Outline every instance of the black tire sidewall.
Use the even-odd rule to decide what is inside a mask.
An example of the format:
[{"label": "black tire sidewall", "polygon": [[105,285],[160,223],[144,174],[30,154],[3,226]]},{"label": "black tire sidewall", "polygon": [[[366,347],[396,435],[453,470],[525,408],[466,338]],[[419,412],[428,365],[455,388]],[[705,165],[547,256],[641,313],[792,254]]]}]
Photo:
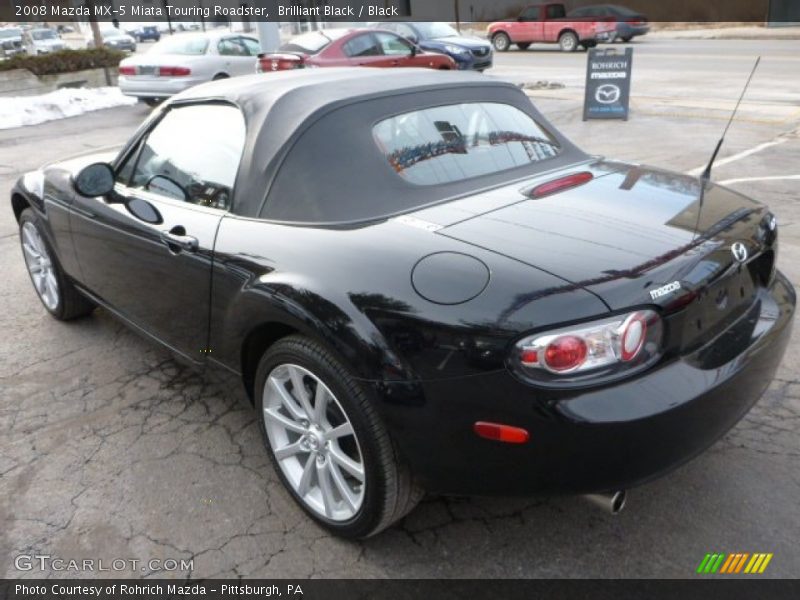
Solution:
[{"label": "black tire sidewall", "polygon": [[[382,465],[379,457],[381,453],[370,423],[354,393],[366,393],[363,389],[356,391],[357,382],[350,377],[345,381],[336,371],[336,367],[344,369],[326,349],[311,340],[293,337],[277,343],[265,353],[260,362],[256,373],[254,385],[254,402],[263,441],[274,468],[285,488],[301,508],[319,524],[342,537],[354,539],[368,536],[381,521],[387,478],[386,469],[395,465]],[[305,505],[286,478],[270,446],[263,418],[263,392],[267,377],[272,370],[282,364],[294,364],[308,370],[325,383],[346,413],[356,433],[364,464],[366,489],[362,505],[356,515],[347,522],[334,522],[326,519]],[[332,357],[338,364],[333,368],[328,362]]]}]

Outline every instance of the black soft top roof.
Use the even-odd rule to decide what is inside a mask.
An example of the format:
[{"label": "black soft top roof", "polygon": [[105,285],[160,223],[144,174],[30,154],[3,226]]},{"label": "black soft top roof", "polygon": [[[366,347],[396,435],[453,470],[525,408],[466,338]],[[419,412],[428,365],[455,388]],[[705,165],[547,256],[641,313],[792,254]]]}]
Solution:
[{"label": "black soft top roof", "polygon": [[[547,124],[518,87],[480,74],[418,69],[326,68],[289,71],[238,77],[199,85],[173,97],[166,106],[212,100],[234,103],[243,111],[247,129],[247,138],[233,196],[233,212],[239,215],[309,223],[346,223],[404,211],[391,208],[408,205],[409,198],[391,200],[391,193],[409,196],[409,184],[390,169],[371,140],[375,112],[366,122],[361,119],[365,101],[377,101],[383,108],[384,117],[426,106],[471,101],[503,101],[522,108],[548,129],[562,146],[562,155],[547,162],[551,169],[570,155],[575,163],[577,149]],[[282,197],[314,195],[314,182],[324,193],[329,204],[332,195],[347,194],[347,204],[338,215],[325,214],[325,218],[281,218],[269,214],[268,198],[278,173],[283,181],[296,181],[300,187],[296,193],[283,185],[277,186]],[[356,108],[337,115],[337,120],[347,119],[347,123],[338,123],[337,131],[354,139],[335,141],[338,147],[322,157],[315,151],[291,157],[289,170],[281,167],[297,141],[307,130],[313,138],[315,129],[325,129],[326,115],[345,107]],[[426,186],[427,198],[413,202],[412,207],[429,204],[442,197],[445,188],[450,186]],[[382,210],[365,194],[373,195],[380,190]],[[369,215],[359,214],[358,205],[372,204]],[[380,160],[381,168],[375,169],[358,162]],[[327,140],[320,138],[314,149]],[[447,190],[446,197],[459,190]],[[370,135],[369,143],[364,143],[366,134]]]}]

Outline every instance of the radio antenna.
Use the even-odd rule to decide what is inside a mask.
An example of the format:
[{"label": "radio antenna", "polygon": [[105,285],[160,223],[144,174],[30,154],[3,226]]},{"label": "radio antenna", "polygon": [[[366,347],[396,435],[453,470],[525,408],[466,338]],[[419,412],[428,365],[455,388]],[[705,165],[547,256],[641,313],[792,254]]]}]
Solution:
[{"label": "radio antenna", "polygon": [[701,178],[706,181],[710,180],[711,172],[714,163],[721,148],[728,130],[732,123],[753,77],[760,62],[761,56],[757,57],[757,58],[739,98],[720,139],[717,144],[710,160],[704,171],[702,173]]}]

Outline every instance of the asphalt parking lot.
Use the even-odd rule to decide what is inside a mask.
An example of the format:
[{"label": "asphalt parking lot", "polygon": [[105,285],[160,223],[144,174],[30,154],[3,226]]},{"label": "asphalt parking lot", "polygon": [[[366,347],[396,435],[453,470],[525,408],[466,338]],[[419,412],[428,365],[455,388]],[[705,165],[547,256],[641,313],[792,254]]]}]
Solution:
[{"label": "asphalt parking lot", "polygon": [[[766,577],[793,577],[800,573],[800,467],[800,329],[772,386],[748,416],[705,454],[666,477],[629,492],[628,508],[618,516],[606,515],[579,498],[527,499],[428,498],[398,526],[360,544],[333,539],[307,519],[283,490],[265,454],[253,413],[100,310],[88,319],[64,325],[50,318],[39,304],[23,266],[11,205],[0,212],[0,445],[0,572],[4,577],[41,577],[56,573],[16,570],[14,558],[23,553],[66,558],[194,559],[194,570],[157,574],[178,577],[691,577],[706,552],[774,552]],[[721,155],[713,178],[771,205],[780,220],[780,268],[800,286],[800,79],[800,41],[665,41],[635,43],[632,113],[629,122],[580,121],[585,55],[545,51],[500,55],[492,75],[521,83],[544,81],[561,84],[530,92],[535,103],[566,134],[589,151],[687,172],[706,163],[757,53],[763,61]],[[124,142],[148,111],[143,105],[106,110],[17,130],[0,131],[0,195],[6,198],[16,177],[51,160]],[[140,569],[108,575],[153,575]]]}]

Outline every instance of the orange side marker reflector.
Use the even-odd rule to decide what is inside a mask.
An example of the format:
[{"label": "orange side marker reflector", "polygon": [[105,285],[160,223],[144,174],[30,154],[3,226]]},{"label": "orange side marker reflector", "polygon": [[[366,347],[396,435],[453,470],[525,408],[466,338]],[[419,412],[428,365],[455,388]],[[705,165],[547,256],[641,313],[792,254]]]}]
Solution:
[{"label": "orange side marker reflector", "polygon": [[528,431],[524,429],[507,425],[487,422],[476,422],[473,427],[474,432],[480,437],[491,440],[515,444],[520,444],[528,442],[530,438]]}]

